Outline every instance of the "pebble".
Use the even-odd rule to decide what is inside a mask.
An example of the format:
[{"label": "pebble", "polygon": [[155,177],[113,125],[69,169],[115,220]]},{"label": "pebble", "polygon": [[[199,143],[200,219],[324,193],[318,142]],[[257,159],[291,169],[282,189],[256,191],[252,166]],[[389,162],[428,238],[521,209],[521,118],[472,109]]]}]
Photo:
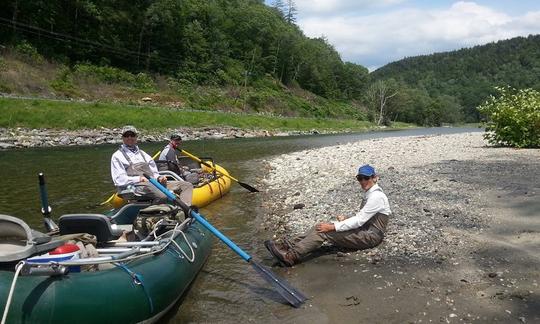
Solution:
[{"label": "pebble", "polygon": [[[388,196],[393,214],[390,219],[386,236],[382,244],[373,249],[359,252],[378,262],[387,259],[406,259],[413,262],[426,262],[430,260],[440,264],[454,255],[456,250],[463,254],[473,251],[471,243],[459,234],[462,230],[473,235],[490,226],[490,216],[483,212],[486,207],[481,192],[482,176],[504,170],[489,170],[490,161],[498,161],[511,158],[538,159],[538,151],[488,147],[481,132],[457,134],[373,139],[302,151],[276,156],[263,162],[268,172],[262,180],[265,184],[269,211],[262,223],[277,236],[293,236],[303,233],[319,221],[334,221],[337,215],[354,215],[359,209],[364,194],[355,178],[358,166],[368,163],[375,167],[380,177],[379,184]],[[300,200],[305,207],[292,210]],[[467,182],[462,178],[465,171]],[[458,265],[457,261],[452,261],[452,265]],[[312,177],[316,173],[323,176]]]},{"label": "pebble", "polygon": [[[67,146],[78,146],[122,143],[122,139],[120,135],[121,130],[121,126],[118,128],[108,128],[102,127],[98,129],[84,129],[75,131],[60,129],[33,129],[20,127],[14,128],[0,128],[0,149]],[[171,133],[177,133],[181,135],[183,140],[220,139],[245,138],[277,136],[286,136],[316,134],[324,133],[328,134],[337,133],[336,131],[331,131],[325,132],[316,130],[304,131],[293,131],[285,133],[276,131],[258,130],[247,130],[231,127],[219,127],[189,128],[186,127],[182,128],[172,128],[160,131],[141,131],[139,138],[139,142],[160,142],[167,141]]]}]

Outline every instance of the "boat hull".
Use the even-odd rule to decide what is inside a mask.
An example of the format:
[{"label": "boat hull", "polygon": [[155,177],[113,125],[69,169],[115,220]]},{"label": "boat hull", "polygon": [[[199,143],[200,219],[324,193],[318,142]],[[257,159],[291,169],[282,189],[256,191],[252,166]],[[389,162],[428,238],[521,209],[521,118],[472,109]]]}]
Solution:
[{"label": "boat hull", "polygon": [[[192,205],[194,205],[201,208],[220,198],[224,195],[229,192],[231,185],[231,179],[221,174],[229,175],[227,171],[223,168],[216,164],[216,169],[220,175],[214,180],[206,184],[194,188],[193,193],[192,201]],[[203,172],[212,173],[211,169],[203,165]]]},{"label": "boat hull", "polygon": [[[128,323],[153,322],[166,313],[186,291],[206,261],[210,253],[213,239],[211,233],[196,222],[189,225],[184,231],[195,252],[195,259],[190,263],[186,257],[181,256],[174,244],[169,245],[165,250],[157,254],[144,257],[124,264],[125,268],[111,265],[109,269],[92,272],[70,273],[64,276],[51,277],[45,276],[26,276],[18,278],[6,323]],[[0,270],[0,304],[3,311],[14,275],[14,271]],[[179,235],[174,241],[190,256],[190,249],[184,239],[183,235]],[[139,284],[134,278],[134,274],[141,280]]]},{"label": "boat hull", "polygon": [[[232,184],[231,179],[222,174],[230,175],[223,167],[216,164],[215,168],[218,173],[218,177],[211,181],[202,185],[198,186],[193,189],[192,201],[191,205],[201,208],[222,197],[229,192]],[[115,208],[120,208],[126,204],[126,200],[115,194],[111,199],[111,205]],[[201,167],[205,173],[211,174],[213,170],[203,165]]]}]

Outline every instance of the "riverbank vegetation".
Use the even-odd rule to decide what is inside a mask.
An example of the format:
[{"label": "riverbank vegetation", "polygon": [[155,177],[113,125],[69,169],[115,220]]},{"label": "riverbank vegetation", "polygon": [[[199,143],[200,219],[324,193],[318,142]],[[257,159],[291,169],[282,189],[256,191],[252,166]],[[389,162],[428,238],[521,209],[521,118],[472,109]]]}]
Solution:
[{"label": "riverbank vegetation", "polygon": [[121,106],[161,107],[178,113],[193,110],[234,113],[230,119],[234,121],[239,114],[305,118],[316,120],[339,119],[351,124],[369,122],[376,126],[404,122],[433,127],[445,123],[479,122],[481,116],[476,107],[496,92],[494,86],[511,86],[519,89],[530,88],[539,90],[540,84],[536,76],[540,66],[540,36],[519,37],[469,49],[404,59],[390,64],[371,73],[361,65],[342,61],[338,52],[323,38],[307,38],[295,23],[294,1],[277,1],[271,7],[258,0],[206,1],[155,0],[140,2],[91,0],[68,2],[59,0],[41,1],[10,1],[0,2],[0,92],[9,95],[96,102],[100,105],[117,104]]},{"label": "riverbank vegetation", "polygon": [[[183,110],[175,108],[156,106],[135,106],[111,103],[92,103],[52,100],[0,98],[0,105],[3,109],[0,115],[0,127],[11,128],[19,127],[36,128],[79,129],[116,128],[129,122],[143,129],[157,130],[170,128],[189,127],[229,126],[248,130],[256,129],[292,131],[308,131],[312,130],[323,131],[364,131],[374,127],[372,122],[346,119],[291,117],[275,116],[255,114],[231,113],[207,111]],[[397,123],[394,127],[404,128],[410,126],[403,123]]]},{"label": "riverbank vegetation", "polygon": [[486,133],[484,137],[491,143],[497,145],[511,146],[529,148],[540,147],[540,92],[530,89],[518,90],[507,87],[496,88],[499,92],[497,96],[492,96],[483,104],[479,107],[479,111],[488,117],[488,121],[486,125]]}]

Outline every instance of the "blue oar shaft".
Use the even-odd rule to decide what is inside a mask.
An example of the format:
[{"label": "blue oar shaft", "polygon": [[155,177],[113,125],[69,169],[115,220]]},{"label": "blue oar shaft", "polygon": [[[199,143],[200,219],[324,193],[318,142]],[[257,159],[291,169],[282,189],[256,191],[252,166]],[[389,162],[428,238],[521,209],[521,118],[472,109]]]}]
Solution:
[{"label": "blue oar shaft", "polygon": [[[198,213],[192,210],[190,215],[195,218],[198,222],[209,230],[243,259],[248,262],[251,260],[251,256],[245,252],[232,241],[209,223],[204,217]],[[179,202],[179,203],[183,204],[174,194],[162,185],[155,179],[151,178],[148,178],[150,182],[166,195],[170,200]]]}]

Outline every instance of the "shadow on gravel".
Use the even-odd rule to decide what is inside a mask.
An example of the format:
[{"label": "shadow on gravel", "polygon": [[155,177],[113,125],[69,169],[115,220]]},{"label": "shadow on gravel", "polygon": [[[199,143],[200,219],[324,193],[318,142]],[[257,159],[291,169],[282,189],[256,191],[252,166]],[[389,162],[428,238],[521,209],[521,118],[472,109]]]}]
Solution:
[{"label": "shadow on gravel", "polygon": [[540,295],[538,291],[538,283],[540,264],[540,242],[536,234],[540,232],[540,161],[532,160],[522,160],[518,161],[509,159],[502,161],[485,161],[487,162],[449,160],[431,166],[442,178],[476,188],[484,199],[483,203],[492,202],[485,207],[495,209],[499,215],[490,215],[486,230],[477,236],[484,240],[481,250],[476,251],[473,260],[479,269],[489,275],[485,278],[492,289],[487,289],[489,298],[497,305],[505,308],[490,315],[492,319],[504,320],[505,312],[522,322],[540,320]]}]

